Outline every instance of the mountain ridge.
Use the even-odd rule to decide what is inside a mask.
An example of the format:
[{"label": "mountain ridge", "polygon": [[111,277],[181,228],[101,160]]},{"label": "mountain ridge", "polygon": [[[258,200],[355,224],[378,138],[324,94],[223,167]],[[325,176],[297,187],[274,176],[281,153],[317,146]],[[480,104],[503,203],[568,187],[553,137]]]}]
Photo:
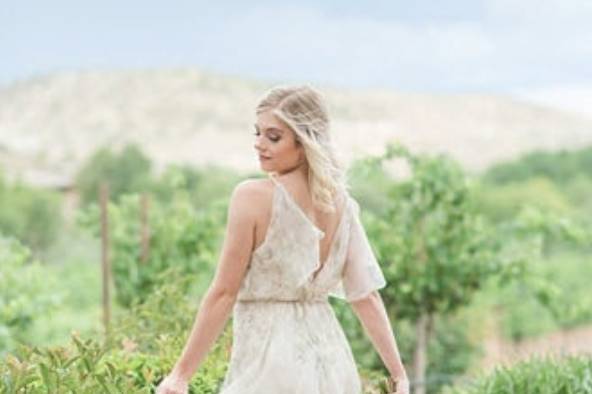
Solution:
[{"label": "mountain ridge", "polygon": [[[273,83],[202,71],[196,68],[64,72],[43,75],[0,87],[0,165],[10,174],[19,174],[30,183],[53,187],[72,182],[74,174],[87,157],[102,145],[120,146],[135,141],[152,158],[158,170],[170,163],[204,164],[211,163],[230,166],[240,171],[252,171],[258,168],[253,136],[254,110],[258,100]],[[480,171],[492,164],[535,149],[551,150],[576,148],[592,143],[592,120],[509,96],[473,93],[437,94],[401,92],[384,89],[346,89],[313,84],[326,96],[331,119],[332,138],[343,162],[348,163],[361,155],[382,153],[385,143],[396,139],[417,151],[449,153],[471,171]]]}]

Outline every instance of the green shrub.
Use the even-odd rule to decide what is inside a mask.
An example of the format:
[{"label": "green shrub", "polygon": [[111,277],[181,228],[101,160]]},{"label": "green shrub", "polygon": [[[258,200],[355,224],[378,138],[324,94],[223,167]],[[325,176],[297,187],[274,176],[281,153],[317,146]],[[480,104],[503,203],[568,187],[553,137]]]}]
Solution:
[{"label": "green shrub", "polygon": [[173,199],[177,189],[184,188],[191,197],[191,203],[197,208],[202,208],[225,196],[230,196],[234,186],[244,177],[229,169],[211,164],[197,168],[186,165],[169,165],[156,181],[152,184],[151,192],[158,201],[162,202],[166,202]]},{"label": "green shrub", "polygon": [[[428,347],[428,354],[429,364],[426,379],[428,392],[436,392],[442,386],[453,381],[454,377],[465,372],[480,354],[479,344],[469,334],[467,320],[473,316],[458,313],[452,316],[437,316],[433,336]],[[388,373],[378,354],[373,347],[362,326],[349,306],[345,302],[332,301],[336,315],[348,339],[358,366],[367,374],[367,385],[378,384]],[[403,362],[408,366],[412,365],[413,351],[416,345],[416,338],[414,328],[410,321],[394,319],[392,325]]]},{"label": "green shrub", "polygon": [[542,210],[549,211],[564,215],[573,213],[572,208],[567,197],[558,186],[546,178],[543,177],[531,178],[524,181],[499,185],[490,185],[482,182],[476,190],[476,200],[480,212],[493,221],[498,222],[511,219],[521,211],[524,206],[528,206],[535,207]]},{"label": "green shrub", "polygon": [[107,147],[100,148],[90,157],[77,174],[75,182],[81,197],[81,201],[85,204],[98,201],[100,182],[108,182],[110,195],[114,202],[123,194],[145,191],[149,189],[151,182],[151,161],[136,144],[128,144],[119,152],[114,152]]},{"label": "green shrub", "polygon": [[64,295],[50,290],[56,289],[57,278],[48,273],[48,270],[37,261],[32,259],[30,250],[14,238],[4,238],[0,236],[0,266],[2,270],[0,276],[0,355],[12,350],[27,339],[30,330],[36,320],[50,315],[60,304]]},{"label": "green shrub", "polygon": [[[187,276],[183,277],[178,270],[167,270],[160,279],[165,284],[147,298],[146,302],[133,305],[131,309],[117,315],[110,329],[110,339],[102,343],[93,338],[83,338],[76,332],[72,332],[70,345],[43,347],[20,345],[14,354],[8,354],[0,365],[0,392],[13,393],[22,392],[33,393],[150,393],[171,369],[181,352],[196,312],[195,302],[183,294],[184,282],[196,280]],[[231,332],[229,324],[191,381],[189,393],[214,394],[218,392],[226,372]]]},{"label": "green shrub", "polygon": [[[148,213],[149,239],[149,250],[146,261],[142,261],[141,232],[141,207],[140,196],[135,194],[122,196],[118,202],[109,204],[109,226],[113,279],[116,290],[116,299],[121,306],[128,307],[137,298],[141,301],[157,287],[162,284],[157,281],[157,274],[172,266],[179,266],[185,274],[199,274],[198,287],[207,284],[212,275],[222,230],[223,216],[226,211],[226,202],[220,200],[203,209],[195,209],[186,190],[178,189],[170,201],[163,203],[151,200]],[[100,233],[100,212],[95,203],[79,214],[79,223],[97,237]]]},{"label": "green shrub", "polygon": [[535,358],[522,362],[510,367],[505,366],[496,368],[494,372],[487,376],[480,377],[475,381],[448,388],[443,393],[450,394],[475,394],[479,393],[498,394],[579,394],[592,393],[592,358],[588,356],[572,356],[564,359],[542,358]]},{"label": "green shrub", "polygon": [[514,161],[501,163],[494,165],[483,174],[483,178],[490,183],[503,184],[510,182],[520,182],[535,177],[546,177],[558,184],[563,184],[573,177],[580,173],[592,179],[592,145],[578,150],[570,150],[562,149],[554,152],[542,151],[537,151],[526,153],[521,157]]},{"label": "green shrub", "polygon": [[19,182],[12,184],[6,183],[0,172],[0,232],[13,236],[17,238],[31,248],[34,253],[44,252],[54,241],[58,233],[58,229],[62,223],[62,219],[60,207],[61,200],[58,194],[54,192],[34,188]]}]

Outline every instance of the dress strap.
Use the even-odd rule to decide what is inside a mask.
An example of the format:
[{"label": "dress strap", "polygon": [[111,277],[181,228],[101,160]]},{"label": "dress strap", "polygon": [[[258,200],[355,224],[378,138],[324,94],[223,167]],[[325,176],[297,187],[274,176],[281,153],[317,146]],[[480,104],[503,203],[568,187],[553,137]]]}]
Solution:
[{"label": "dress strap", "polygon": [[274,182],[274,184],[278,185],[279,181],[277,180],[275,175],[271,173],[270,173],[268,177],[269,178]]}]

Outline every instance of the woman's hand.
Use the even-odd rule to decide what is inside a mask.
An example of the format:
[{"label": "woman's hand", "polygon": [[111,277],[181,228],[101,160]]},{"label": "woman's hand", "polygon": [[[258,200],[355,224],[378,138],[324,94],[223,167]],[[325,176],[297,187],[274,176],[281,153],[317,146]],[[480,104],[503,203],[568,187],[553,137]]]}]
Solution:
[{"label": "woman's hand", "polygon": [[388,386],[389,394],[410,394],[410,386],[408,378],[405,375],[400,377],[389,377],[388,382]]},{"label": "woman's hand", "polygon": [[156,394],[188,394],[188,381],[176,373],[172,372],[163,379],[156,389]]}]

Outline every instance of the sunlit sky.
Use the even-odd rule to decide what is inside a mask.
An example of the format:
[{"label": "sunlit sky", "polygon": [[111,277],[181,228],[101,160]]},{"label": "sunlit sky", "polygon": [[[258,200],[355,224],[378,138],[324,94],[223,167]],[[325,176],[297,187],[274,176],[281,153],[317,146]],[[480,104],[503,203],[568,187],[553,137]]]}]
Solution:
[{"label": "sunlit sky", "polygon": [[264,1],[111,1],[25,1],[3,0],[0,9],[0,85],[34,76],[63,71],[195,67],[203,70],[277,82],[308,82],[347,87],[387,88],[403,91],[508,93],[582,112],[592,113],[592,0],[549,0],[349,1],[308,1],[290,2]]}]

